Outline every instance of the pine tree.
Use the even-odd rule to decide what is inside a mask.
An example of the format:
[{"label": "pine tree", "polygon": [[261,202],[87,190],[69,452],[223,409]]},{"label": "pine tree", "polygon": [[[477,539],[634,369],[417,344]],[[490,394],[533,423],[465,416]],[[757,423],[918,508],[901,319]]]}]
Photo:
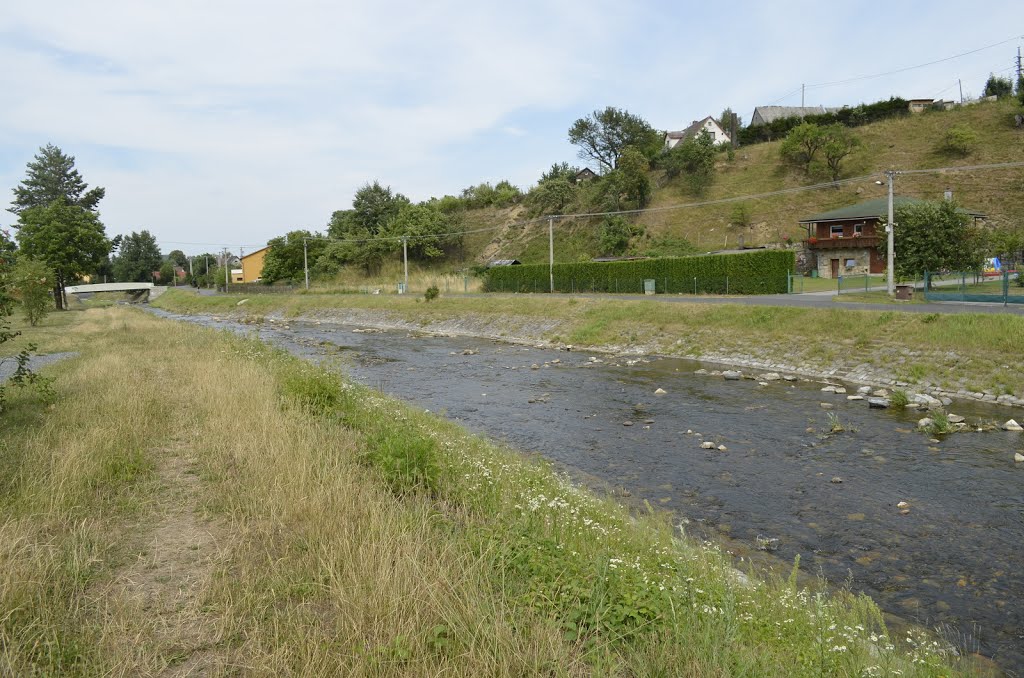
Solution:
[{"label": "pine tree", "polygon": [[89,188],[75,167],[75,157],[64,154],[59,147],[47,143],[27,166],[27,175],[20,185],[13,189],[14,199],[8,211],[17,214],[34,207],[46,207],[58,199],[63,199],[66,205],[78,207],[94,213],[98,204],[105,194],[105,189],[101,187]]}]

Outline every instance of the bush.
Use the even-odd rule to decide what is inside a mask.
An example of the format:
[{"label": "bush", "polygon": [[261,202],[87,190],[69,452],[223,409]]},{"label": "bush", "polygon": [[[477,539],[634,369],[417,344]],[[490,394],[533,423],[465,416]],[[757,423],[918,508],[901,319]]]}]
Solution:
[{"label": "bush", "polygon": [[[643,280],[655,279],[657,292],[686,292],[756,294],[786,293],[788,276],[795,269],[795,255],[792,251],[762,250],[743,254],[661,258],[618,262],[590,262],[555,264],[554,270],[555,291],[566,292],[583,288],[599,292],[643,292]],[[490,268],[484,273],[483,290],[489,292],[508,291],[522,292],[547,291],[549,287],[549,269],[547,264]]]},{"label": "bush", "polygon": [[15,297],[21,304],[26,320],[33,326],[37,325],[47,314],[53,301],[51,293],[55,276],[53,271],[43,262],[28,258],[23,256],[14,266],[12,272],[12,281]]},{"label": "bush", "polygon": [[777,119],[766,125],[748,126],[738,131],[737,136],[740,143],[746,145],[760,143],[782,138],[792,129],[805,122],[826,125],[838,123],[847,127],[854,127],[891,118],[909,115],[908,101],[899,97],[892,97],[888,100],[844,108],[837,111],[818,115],[798,116]]},{"label": "bush", "polygon": [[643,229],[637,229],[621,216],[612,216],[606,218],[601,224],[599,234],[599,247],[602,255],[615,256],[623,254],[628,248],[631,238],[640,233]]},{"label": "bush", "polygon": [[956,126],[948,130],[943,137],[938,147],[939,152],[962,157],[970,154],[974,149],[978,140],[977,134],[970,127],[964,126]]},{"label": "bush", "polygon": [[425,302],[429,302],[439,297],[439,289],[436,285],[432,285],[425,290],[424,297]]}]

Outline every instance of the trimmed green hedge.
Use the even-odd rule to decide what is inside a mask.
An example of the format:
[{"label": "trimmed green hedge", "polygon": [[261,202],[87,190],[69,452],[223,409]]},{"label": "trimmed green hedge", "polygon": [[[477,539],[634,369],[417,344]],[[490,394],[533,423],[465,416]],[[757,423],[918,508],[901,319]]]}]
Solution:
[{"label": "trimmed green hedge", "polygon": [[784,138],[789,131],[803,122],[815,123],[822,126],[837,123],[851,128],[891,118],[909,115],[908,101],[899,97],[891,97],[890,99],[876,102],[872,104],[862,104],[852,107],[845,107],[835,112],[821,114],[783,118],[777,119],[765,125],[749,126],[738,131],[737,140],[741,145],[750,145]]},{"label": "trimmed green hedge", "polygon": [[[554,264],[555,290],[561,292],[602,292],[638,294],[644,292],[644,280],[654,279],[657,293],[775,294],[787,292],[788,276],[795,268],[795,253],[783,250],[761,250],[747,253],[660,258],[617,262],[591,262]],[[549,266],[544,264],[503,266],[488,269],[483,276],[483,290],[489,292],[547,292],[549,288]]]}]

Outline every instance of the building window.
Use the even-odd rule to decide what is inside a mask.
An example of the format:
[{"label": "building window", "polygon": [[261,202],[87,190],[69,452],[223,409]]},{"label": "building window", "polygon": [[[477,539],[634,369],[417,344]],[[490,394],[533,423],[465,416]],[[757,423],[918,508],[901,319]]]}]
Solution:
[{"label": "building window", "polygon": [[863,233],[864,224],[862,223],[860,224],[855,224],[854,227],[854,235],[862,235]]},{"label": "building window", "polygon": [[845,263],[845,267],[848,269],[853,269],[856,265],[856,260],[854,259],[846,259]]},{"label": "building window", "polygon": [[830,237],[835,238],[843,237],[843,225],[830,225]]}]

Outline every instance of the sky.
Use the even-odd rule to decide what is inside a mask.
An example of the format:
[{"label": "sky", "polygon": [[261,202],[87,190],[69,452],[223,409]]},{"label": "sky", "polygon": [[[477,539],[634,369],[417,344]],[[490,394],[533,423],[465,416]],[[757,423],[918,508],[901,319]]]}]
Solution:
[{"label": "sky", "polygon": [[[588,0],[394,2],[217,0],[6,1],[0,10],[0,190],[13,190],[40,147],[51,142],[73,157],[86,183],[107,188],[99,209],[109,235],[148,229],[165,251],[250,250],[297,227],[323,231],[333,211],[348,208],[357,188],[376,180],[416,200],[457,193],[467,186],[507,179],[526,190],[555,161],[582,165],[566,135],[573,121],[607,105],[626,109],[665,131],[732,107],[746,123],[756,105],[799,105],[803,83],[806,105],[841,106],[887,98],[954,98],[979,95],[990,72],[1011,77],[1024,31],[1019,3],[1001,0],[866,3],[796,2],[707,3]],[[0,226],[14,224],[15,216],[0,211]],[[891,73],[971,51],[965,56]]]}]

